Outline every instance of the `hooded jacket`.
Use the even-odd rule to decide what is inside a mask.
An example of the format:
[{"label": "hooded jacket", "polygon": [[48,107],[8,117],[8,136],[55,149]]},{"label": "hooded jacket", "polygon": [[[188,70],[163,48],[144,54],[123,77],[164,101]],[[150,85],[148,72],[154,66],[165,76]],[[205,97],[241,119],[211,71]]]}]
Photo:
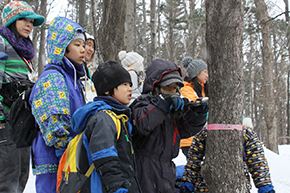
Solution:
[{"label": "hooded jacket", "polygon": [[[175,165],[172,160],[173,158],[177,157],[179,150],[179,145],[180,139],[186,137],[188,132],[195,127],[199,130],[203,125],[206,119],[202,120],[196,119],[195,113],[191,110],[190,110],[179,118],[175,118],[172,114],[168,112],[169,105],[165,105],[168,103],[159,97],[153,97],[152,93],[165,74],[173,71],[177,71],[181,74],[181,69],[175,64],[169,61],[161,59],[155,59],[149,66],[146,72],[146,78],[144,83],[142,95],[135,100],[130,107],[132,109],[133,129],[133,145],[135,150],[136,156],[137,169],[138,179],[143,192],[157,193],[162,192],[174,192],[175,178],[176,172]],[[161,100],[163,105],[159,105]]]},{"label": "hooded jacket", "polygon": [[[77,150],[77,160],[79,160],[78,167],[81,173],[85,173],[91,164],[94,163],[95,169],[92,173],[89,180],[84,184],[81,192],[84,193],[90,192],[99,193],[112,193],[121,188],[127,188],[129,193],[136,193],[141,192],[137,180],[135,163],[134,152],[131,142],[131,136],[132,126],[129,120],[131,112],[129,108],[122,104],[112,97],[103,96],[95,97],[93,102],[89,102],[83,107],[76,111],[72,118],[72,127],[76,133],[77,132],[86,125],[85,131]],[[103,110],[109,110],[115,113],[116,116],[120,117],[121,127],[120,132],[118,132],[115,124],[111,117]]]},{"label": "hooded jacket", "polygon": [[[52,21],[48,31],[47,41],[48,63],[45,69],[33,87],[29,100],[32,107],[32,112],[40,129],[35,140],[34,140],[32,148],[33,154],[33,173],[37,175],[47,173],[56,173],[59,160],[68,143],[77,133],[71,129],[71,117],[78,108],[82,107],[85,103],[82,85],[79,78],[84,74],[83,68],[78,64],[68,58],[64,57],[65,49],[73,39],[77,31],[84,33],[83,29],[76,23],[64,17],[57,17]],[[57,70],[53,69],[45,70],[52,67],[59,69]]]}]

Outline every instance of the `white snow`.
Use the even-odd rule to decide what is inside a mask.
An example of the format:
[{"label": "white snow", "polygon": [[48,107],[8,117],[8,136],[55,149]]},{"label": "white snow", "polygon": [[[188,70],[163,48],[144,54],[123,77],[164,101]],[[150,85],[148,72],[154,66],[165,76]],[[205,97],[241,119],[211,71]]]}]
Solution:
[{"label": "white snow", "polygon": [[[280,145],[279,148],[279,155],[265,148],[265,152],[267,160],[268,160],[273,184],[277,193],[289,193],[290,191],[290,145]],[[31,173],[27,184],[24,193],[34,193],[35,191],[35,177]],[[178,165],[182,165],[186,163],[186,159],[180,150],[179,156],[173,161]],[[253,186],[253,190],[252,188],[251,193],[256,193],[259,191]]]}]

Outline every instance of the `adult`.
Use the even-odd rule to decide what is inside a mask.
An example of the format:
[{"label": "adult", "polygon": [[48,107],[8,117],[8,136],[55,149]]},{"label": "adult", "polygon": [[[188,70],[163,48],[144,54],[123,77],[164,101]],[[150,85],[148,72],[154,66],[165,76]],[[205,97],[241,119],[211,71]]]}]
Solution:
[{"label": "adult", "polygon": [[32,31],[33,27],[41,26],[46,19],[42,16],[36,14],[33,10],[26,2],[18,1],[13,1],[5,6],[2,13],[2,22],[3,26],[0,26],[0,51],[9,55],[9,59],[0,61],[0,132],[0,192],[7,192],[11,193],[18,192],[23,192],[29,176],[29,165],[30,155],[29,148],[25,148],[17,149],[10,136],[10,127],[8,123],[11,104],[14,102],[21,92],[27,89],[27,85],[32,85],[27,74],[33,70],[30,61],[35,57],[35,49],[29,37]]}]

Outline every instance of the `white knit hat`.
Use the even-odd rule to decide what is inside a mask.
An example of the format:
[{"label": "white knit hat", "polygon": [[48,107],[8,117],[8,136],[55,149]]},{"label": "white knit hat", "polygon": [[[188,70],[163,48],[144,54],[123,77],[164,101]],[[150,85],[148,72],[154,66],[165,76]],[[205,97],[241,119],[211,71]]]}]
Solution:
[{"label": "white knit hat", "polygon": [[144,59],[142,56],[135,52],[130,52],[126,53],[126,51],[120,51],[118,55],[118,56],[121,61],[121,65],[122,63],[123,67],[129,67],[135,70],[141,72],[139,71],[144,71],[144,67],[143,63]]}]

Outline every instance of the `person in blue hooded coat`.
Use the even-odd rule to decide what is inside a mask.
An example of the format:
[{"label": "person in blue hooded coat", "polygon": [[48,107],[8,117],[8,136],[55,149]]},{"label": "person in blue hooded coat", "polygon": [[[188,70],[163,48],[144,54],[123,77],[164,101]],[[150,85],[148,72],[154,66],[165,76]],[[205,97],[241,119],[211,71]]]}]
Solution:
[{"label": "person in blue hooded coat", "polygon": [[[94,98],[94,101],[88,103],[83,107],[76,111],[72,118],[72,128],[76,132],[85,129],[76,152],[77,165],[79,172],[84,174],[93,163],[95,168],[90,177],[85,183],[81,189],[81,193],[140,193],[141,190],[137,180],[134,152],[131,140],[132,125],[131,124],[131,111],[127,106],[132,98],[132,84],[130,75],[119,63],[112,61],[108,61],[99,65],[93,75],[93,80],[98,96]],[[120,122],[121,127],[117,127],[114,121],[109,114],[113,114]]]},{"label": "person in blue hooded coat", "polygon": [[33,172],[36,176],[36,191],[43,193],[51,193],[56,192],[57,171],[60,158],[66,148],[68,143],[77,133],[71,129],[71,117],[78,108],[84,106],[85,102],[83,91],[83,86],[79,78],[85,75],[84,69],[82,63],[85,56],[85,51],[84,46],[85,38],[84,31],[81,26],[69,19],[64,17],[56,17],[51,23],[48,30],[47,41],[48,64],[46,66],[45,70],[38,79],[33,88],[29,100],[32,107],[32,112],[40,129],[32,145],[32,153]]},{"label": "person in blue hooded coat", "polygon": [[203,116],[200,117],[194,110],[185,106],[187,100],[180,96],[179,88],[183,86],[182,76],[180,67],[174,63],[163,59],[155,59],[148,67],[142,93],[130,106],[132,110],[133,130],[132,134],[133,146],[135,150],[137,169],[138,180],[143,192],[158,193],[162,192],[170,193],[174,192],[176,172],[176,167],[172,160],[178,156],[179,151],[180,139],[188,137],[191,131],[195,130],[200,131],[207,119]]}]

